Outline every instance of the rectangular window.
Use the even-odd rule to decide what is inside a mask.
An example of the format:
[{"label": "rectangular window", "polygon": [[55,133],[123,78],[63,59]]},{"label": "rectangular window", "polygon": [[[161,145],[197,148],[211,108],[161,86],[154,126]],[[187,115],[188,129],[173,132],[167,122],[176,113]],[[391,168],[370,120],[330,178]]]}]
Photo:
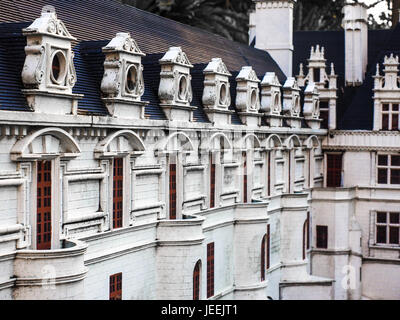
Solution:
[{"label": "rectangular window", "polygon": [[387,131],[395,130],[399,130],[399,104],[386,103],[382,105],[382,125],[381,123],[382,130],[389,130]]},{"label": "rectangular window", "polygon": [[339,187],[341,186],[342,164],[342,154],[327,154],[327,187]]},{"label": "rectangular window", "polygon": [[377,168],[377,180],[378,184],[400,184],[400,155],[378,155]]},{"label": "rectangular window", "polygon": [[322,119],[323,120],[320,127],[322,128],[320,129],[328,129],[329,127],[329,106],[328,101],[320,101],[320,119]]},{"label": "rectangular window", "polygon": [[317,240],[316,247],[319,248],[328,248],[328,226],[324,226],[318,225],[320,226],[316,226],[316,232]]},{"label": "rectangular window", "polygon": [[122,300],[122,273],[118,273],[110,276],[109,293],[109,299],[112,300]]},{"label": "rectangular window", "polygon": [[216,166],[214,162],[213,161],[213,156],[211,153],[210,158],[210,208],[214,208],[215,206],[215,178],[216,178],[215,174],[215,170]]},{"label": "rectangular window", "polygon": [[37,222],[36,226],[37,238],[36,238],[38,250],[46,250],[51,249],[51,235],[52,231],[51,208],[51,194],[52,190],[51,175],[51,161],[39,161],[37,164]]},{"label": "rectangular window", "polygon": [[400,245],[400,212],[377,212],[376,217],[376,244],[389,244]]},{"label": "rectangular window", "polygon": [[177,200],[176,183],[176,164],[172,163],[171,163],[169,167],[169,213],[170,219],[176,219],[176,204]]},{"label": "rectangular window", "polygon": [[270,230],[270,226],[268,223],[267,228],[266,245],[266,269],[268,270],[270,267],[270,257],[271,245],[270,246],[271,239]]},{"label": "rectangular window", "polygon": [[122,228],[123,204],[123,158],[114,158],[113,175],[113,229]]},{"label": "rectangular window", "polygon": [[214,242],[207,244],[207,298],[212,297],[214,294]]},{"label": "rectangular window", "polygon": [[246,203],[247,203],[248,199],[247,198],[248,187],[247,186],[247,159],[246,152],[244,152],[242,153],[243,163],[243,202]]},{"label": "rectangular window", "polygon": [[320,81],[320,68],[313,68],[313,78],[314,82],[319,83]]}]

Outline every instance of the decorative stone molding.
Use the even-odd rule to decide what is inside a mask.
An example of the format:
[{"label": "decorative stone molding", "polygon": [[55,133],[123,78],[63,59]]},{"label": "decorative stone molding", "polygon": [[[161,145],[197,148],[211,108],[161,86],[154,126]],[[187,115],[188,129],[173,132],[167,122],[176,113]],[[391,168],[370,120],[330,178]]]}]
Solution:
[{"label": "decorative stone molding", "polygon": [[22,139],[17,141],[10,151],[11,160],[16,161],[21,161],[34,160],[44,158],[53,158],[59,156],[64,159],[68,159],[76,157],[80,155],[81,151],[77,143],[70,134],[63,130],[58,128],[44,128],[29,134]]},{"label": "decorative stone molding", "polygon": [[261,116],[258,112],[260,108],[259,88],[258,84],[260,81],[251,66],[244,66],[241,70],[236,78],[237,84],[236,106],[239,111],[239,115],[243,123],[247,125],[255,126],[260,124],[260,118]]},{"label": "decorative stone molding", "polygon": [[143,66],[140,59],[145,55],[139,48],[134,39],[132,39],[129,33],[118,33],[103,49],[105,56],[104,69],[104,73],[101,85],[101,89],[104,95],[102,99],[111,115],[117,117],[138,119],[144,119],[144,108],[147,103],[140,100],[144,92]]},{"label": "decorative stone molding", "polygon": [[[394,56],[393,53],[389,56],[385,56],[383,65],[384,65],[383,76],[380,75],[379,64],[377,66],[376,75],[372,78],[374,78],[374,98],[374,123],[373,130],[382,130],[382,118],[383,104],[387,105],[392,104],[393,109],[393,104],[398,105],[400,104],[400,77],[398,76],[399,58],[398,56]],[[385,110],[389,112],[388,117],[390,119],[390,110]],[[394,128],[388,128],[389,130]]]},{"label": "decorative stone molding", "polygon": [[55,10],[52,6],[45,6],[42,10],[41,17],[36,19],[31,25],[23,30],[23,34],[27,37],[27,45],[25,48],[26,57],[22,73],[22,81],[26,89],[23,90],[30,108],[36,112],[55,114],[77,114],[77,102],[83,95],[72,94],[72,89],[76,82],[76,74],[73,61],[74,56],[71,47],[71,42],[77,39],[72,37],[61,20],[58,19]]},{"label": "decorative stone molding", "polygon": [[303,113],[306,122],[310,128],[315,129],[319,129],[321,121],[319,118],[320,113],[319,106],[319,93],[316,84],[312,82],[312,83],[308,84],[304,92],[304,102]]},{"label": "decorative stone molding", "polygon": [[392,151],[399,152],[400,150],[399,139],[400,135],[398,131],[331,131],[332,135],[323,140],[323,144],[322,146],[324,150],[344,150],[367,151]]},{"label": "decorative stone molding", "polygon": [[288,77],[283,87],[283,113],[288,124],[293,128],[301,128],[301,122],[300,113],[301,109],[300,94],[300,89],[295,78],[293,77]]},{"label": "decorative stone molding", "polygon": [[193,112],[196,108],[190,105],[192,101],[193,95],[192,91],[190,70],[193,66],[188,59],[186,54],[182,51],[181,47],[171,47],[163,57],[159,61],[161,65],[160,82],[158,94],[161,102],[160,106],[162,107],[168,119],[172,121],[191,121]]},{"label": "decorative stone molding", "polygon": [[261,85],[261,111],[263,112],[267,122],[269,126],[274,127],[278,127],[282,126],[282,118],[281,114],[282,110],[281,93],[281,85],[275,73],[273,72],[267,72],[264,76]]},{"label": "decorative stone molding", "polygon": [[104,139],[98,143],[94,151],[95,158],[109,158],[118,156],[125,155],[137,156],[142,154],[146,149],[144,144],[142,140],[136,133],[130,130],[121,130],[111,134]]},{"label": "decorative stone molding", "polygon": [[204,70],[203,72],[205,76],[202,100],[204,106],[204,110],[211,121],[215,124],[230,124],[233,111],[228,109],[231,103],[230,87],[229,78],[231,75],[226,66],[220,58],[213,58]]}]

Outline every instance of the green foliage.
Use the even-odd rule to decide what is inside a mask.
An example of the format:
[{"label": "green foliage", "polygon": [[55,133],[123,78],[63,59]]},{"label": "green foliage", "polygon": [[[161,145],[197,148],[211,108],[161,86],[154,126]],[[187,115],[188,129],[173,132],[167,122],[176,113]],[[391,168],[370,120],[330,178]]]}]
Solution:
[{"label": "green foliage", "polygon": [[[252,0],[118,0],[121,2],[180,22],[186,24],[194,26],[225,37],[232,40],[244,43],[248,43],[248,20],[249,12],[254,8],[254,4]],[[346,0],[298,0],[294,12],[294,30],[339,30],[343,16],[342,11],[343,6]],[[382,12],[383,23],[378,23],[371,14],[369,18],[370,27],[375,29],[384,28],[390,27],[391,16]],[[381,2],[400,2],[400,0],[377,0],[371,7]],[[354,2],[359,2],[359,0],[354,0]]]}]

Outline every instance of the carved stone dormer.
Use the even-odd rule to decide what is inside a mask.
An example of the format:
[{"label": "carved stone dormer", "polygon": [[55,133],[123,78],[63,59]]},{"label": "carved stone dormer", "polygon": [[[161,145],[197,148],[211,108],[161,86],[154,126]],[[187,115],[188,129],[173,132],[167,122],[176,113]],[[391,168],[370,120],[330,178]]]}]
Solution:
[{"label": "carved stone dormer", "polygon": [[255,126],[260,125],[260,120],[262,115],[259,113],[260,107],[259,87],[258,85],[260,81],[251,66],[244,66],[241,70],[236,78],[237,84],[236,93],[236,106],[239,111],[239,115],[243,123],[247,125]]},{"label": "carved stone dormer", "polygon": [[336,129],[336,115],[337,93],[337,76],[335,73],[333,62],[330,66],[330,72],[328,75],[327,66],[327,61],[325,58],[325,51],[323,47],[321,49],[318,44],[315,48],[311,47],[310,59],[308,59],[307,72],[305,76],[303,64],[300,64],[300,69],[299,74],[296,78],[299,86],[304,87],[313,82],[315,83],[319,93],[321,117],[324,119],[322,127],[326,129]]},{"label": "carved stone dormer", "polygon": [[197,108],[190,105],[192,101],[193,95],[192,91],[190,69],[194,67],[190,62],[187,56],[180,47],[171,47],[159,61],[161,65],[159,92],[158,92],[161,103],[160,105],[163,109],[168,119],[172,121],[192,121],[193,115],[193,111]]},{"label": "carved stone dormer", "polygon": [[304,100],[303,113],[306,122],[309,127],[313,129],[319,129],[321,121],[319,118],[320,114],[319,105],[319,95],[318,88],[315,83],[309,83],[304,92]]},{"label": "carved stone dormer", "polygon": [[144,118],[144,109],[147,102],[140,101],[144,91],[143,66],[140,59],[145,55],[139,48],[134,39],[132,39],[129,33],[117,33],[115,37],[101,50],[105,53],[104,72],[103,78],[101,84],[101,88],[103,95],[102,99],[111,115],[115,117],[123,118],[138,119]]},{"label": "carved stone dormer", "polygon": [[231,75],[221,58],[213,58],[204,70],[203,72],[205,77],[204,82],[204,87],[202,99],[204,110],[212,123],[216,124],[231,124],[231,115],[233,111],[229,109],[231,102],[230,87],[229,78]]},{"label": "carved stone dormer", "polygon": [[385,56],[383,63],[384,67],[383,71],[384,75],[380,75],[379,64],[377,66],[376,74],[374,77],[374,130],[398,130],[400,129],[397,122],[392,120],[399,114],[400,102],[400,78],[398,74],[399,70],[399,57],[392,54],[389,56]]},{"label": "carved stone dormer", "polygon": [[63,22],[57,18],[54,7],[50,6],[45,6],[42,10],[41,17],[36,19],[29,27],[22,30],[27,39],[27,45],[25,49],[26,56],[24,66],[22,72],[22,80],[25,88],[23,92],[27,98],[28,104],[33,111],[41,113],[54,114],[77,114],[77,102],[83,95],[72,94],[72,90],[76,82],[76,74],[73,61],[74,56],[71,45],[72,41],[77,40],[68,31]]},{"label": "carved stone dormer", "polygon": [[275,73],[273,72],[267,72],[264,76],[261,85],[261,110],[264,114],[267,124],[272,127],[278,127],[282,126],[282,117],[281,112],[282,112],[281,89],[281,85]]},{"label": "carved stone dormer", "polygon": [[293,77],[288,77],[283,87],[283,114],[288,125],[293,128],[301,128],[301,122],[300,113],[301,109],[300,94],[300,89],[295,78]]}]

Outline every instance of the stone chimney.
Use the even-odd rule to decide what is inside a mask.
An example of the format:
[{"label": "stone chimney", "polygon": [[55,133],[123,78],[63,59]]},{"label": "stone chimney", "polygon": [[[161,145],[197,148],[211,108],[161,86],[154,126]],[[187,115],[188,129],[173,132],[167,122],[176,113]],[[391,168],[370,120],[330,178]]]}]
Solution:
[{"label": "stone chimney", "polygon": [[368,62],[368,33],[367,10],[367,5],[360,3],[346,3],[343,9],[344,17],[342,25],[345,31],[345,78],[347,86],[358,86],[362,84],[365,78],[365,75]]},{"label": "stone chimney", "polygon": [[291,78],[292,74],[293,40],[293,10],[296,0],[253,0],[255,3],[255,12],[250,17],[250,37],[255,36],[255,47],[259,49],[267,51],[277,63],[286,76]]}]

